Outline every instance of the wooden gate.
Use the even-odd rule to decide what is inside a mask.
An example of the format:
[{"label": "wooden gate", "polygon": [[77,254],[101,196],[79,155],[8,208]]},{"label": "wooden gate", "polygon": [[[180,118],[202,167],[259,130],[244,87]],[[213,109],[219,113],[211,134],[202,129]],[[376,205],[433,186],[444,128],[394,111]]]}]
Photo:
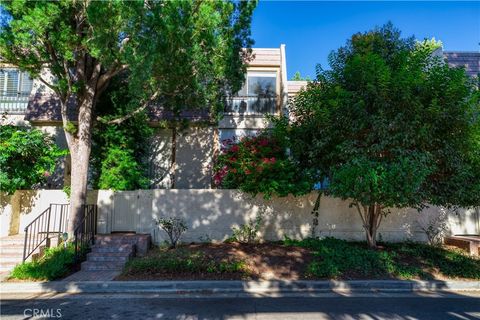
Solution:
[{"label": "wooden gate", "polygon": [[112,232],[131,232],[136,231],[137,217],[139,213],[139,195],[138,191],[122,191],[120,192],[115,192],[114,195],[113,207],[112,224]]}]

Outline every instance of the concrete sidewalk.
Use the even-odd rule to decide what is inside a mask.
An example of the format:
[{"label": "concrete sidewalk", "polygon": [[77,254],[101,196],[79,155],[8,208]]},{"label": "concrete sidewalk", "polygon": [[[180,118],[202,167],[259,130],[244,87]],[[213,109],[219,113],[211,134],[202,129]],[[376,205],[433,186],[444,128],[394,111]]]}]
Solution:
[{"label": "concrete sidewalk", "polygon": [[0,283],[0,291],[3,295],[25,293],[39,294],[60,293],[88,293],[92,294],[127,293],[143,294],[147,293],[164,294],[203,294],[207,295],[218,294],[272,295],[291,294],[303,294],[308,295],[318,293],[341,292],[402,292],[406,293],[423,291],[440,292],[480,291],[480,281],[422,281],[408,280],[334,281],[265,281],[260,281],[80,281],[22,282],[6,282]]}]

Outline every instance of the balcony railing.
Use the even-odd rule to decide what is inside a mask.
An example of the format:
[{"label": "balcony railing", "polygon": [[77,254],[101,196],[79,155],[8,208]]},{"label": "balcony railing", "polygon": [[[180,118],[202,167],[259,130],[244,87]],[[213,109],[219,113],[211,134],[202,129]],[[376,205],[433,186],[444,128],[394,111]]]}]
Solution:
[{"label": "balcony railing", "polygon": [[255,95],[253,96],[237,96],[231,97],[227,99],[227,104],[224,110],[226,114],[267,114],[273,114],[277,112],[277,95]]},{"label": "balcony railing", "polygon": [[9,114],[22,114],[26,112],[27,107],[29,99],[29,93],[30,92],[26,93],[21,92],[15,95],[4,95],[0,94],[0,113],[6,112]]}]

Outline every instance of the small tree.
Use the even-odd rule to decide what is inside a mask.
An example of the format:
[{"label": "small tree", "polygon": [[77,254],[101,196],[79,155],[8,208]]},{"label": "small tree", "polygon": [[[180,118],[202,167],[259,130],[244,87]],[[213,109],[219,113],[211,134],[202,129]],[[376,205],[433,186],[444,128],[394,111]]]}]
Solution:
[{"label": "small tree", "polygon": [[53,138],[37,129],[7,125],[0,125],[0,191],[6,192],[12,195],[16,190],[29,189],[36,185],[44,182],[53,172],[58,159],[66,154],[66,150],[60,150],[55,144]]},{"label": "small tree", "polygon": [[290,137],[292,154],[303,168],[316,173],[317,181],[328,180],[329,186],[325,193],[344,199],[349,199],[360,215],[369,247],[376,248],[376,235],[382,219],[392,207],[406,207],[423,208],[427,203],[446,206],[478,204],[479,169],[478,142],[475,138],[479,122],[478,90],[462,69],[451,68],[440,58],[431,53],[437,47],[428,43],[419,45],[411,38],[401,38],[400,33],[391,23],[368,32],[353,35],[346,45],[329,55],[330,71],[323,71],[319,66],[317,79],[298,95],[292,108],[293,120],[286,132]]}]

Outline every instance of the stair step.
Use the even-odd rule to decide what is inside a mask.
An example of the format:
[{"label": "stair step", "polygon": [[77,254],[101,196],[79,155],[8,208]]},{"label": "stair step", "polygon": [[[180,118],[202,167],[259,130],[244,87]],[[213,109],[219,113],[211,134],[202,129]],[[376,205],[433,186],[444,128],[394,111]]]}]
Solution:
[{"label": "stair step", "polygon": [[86,261],[81,264],[81,269],[84,271],[108,270],[122,270],[125,264],[125,262],[109,262],[111,261],[105,262],[100,262],[96,261],[94,262],[90,261]]},{"label": "stair step", "polygon": [[23,259],[23,257],[22,255],[18,256],[8,256],[2,255],[0,260],[0,264],[9,263],[21,263]]},{"label": "stair step", "polygon": [[139,241],[137,241],[134,239],[115,239],[111,240],[99,239],[94,243],[102,245],[113,245],[130,244],[134,245]]},{"label": "stair step", "polygon": [[23,246],[16,246],[14,247],[0,247],[0,256],[11,254],[15,254],[17,253],[21,255],[23,255]]},{"label": "stair step", "polygon": [[13,270],[15,266],[21,263],[21,261],[19,262],[0,262],[0,271],[9,271]]},{"label": "stair step", "polygon": [[134,249],[133,245],[129,244],[124,244],[117,246],[109,246],[97,244],[95,244],[95,245],[91,247],[92,251],[92,252],[105,253],[133,253]]},{"label": "stair step", "polygon": [[121,262],[125,263],[126,262],[130,259],[130,255],[116,256],[112,256],[88,255],[87,257],[87,261],[96,262]]}]

